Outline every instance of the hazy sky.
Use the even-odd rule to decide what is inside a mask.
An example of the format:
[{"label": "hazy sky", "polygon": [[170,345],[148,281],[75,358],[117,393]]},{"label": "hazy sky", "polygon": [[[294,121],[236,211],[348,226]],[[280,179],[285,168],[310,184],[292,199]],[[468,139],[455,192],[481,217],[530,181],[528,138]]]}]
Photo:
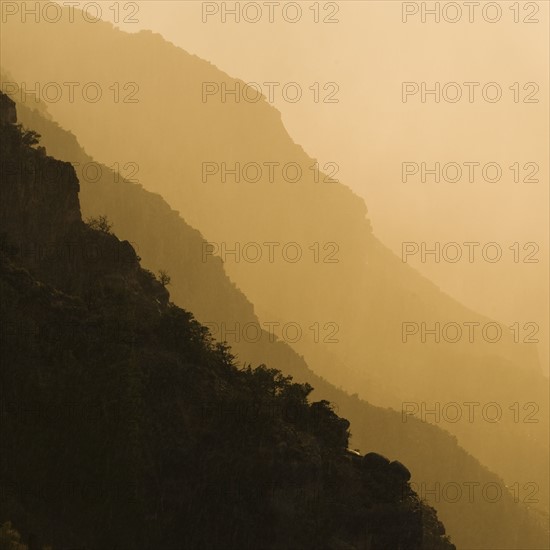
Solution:
[{"label": "hazy sky", "polygon": [[[366,1],[300,2],[301,16],[289,2],[272,3],[272,13],[264,2],[243,2],[157,1],[119,3],[119,12],[103,7],[103,18],[130,32],[149,28],[177,45],[211,62],[235,78],[259,84],[267,95],[266,82],[278,82],[273,99],[292,138],[321,163],[337,163],[337,177],[365,199],[376,234],[399,255],[404,241],[426,242],[429,248],[449,242],[462,242],[498,243],[504,254],[496,264],[485,261],[479,253],[472,264],[465,258],[457,263],[409,260],[444,290],[474,309],[508,323],[535,321],[541,326],[540,335],[548,333],[548,89],[548,2],[492,2],[492,7],[473,6],[472,23],[468,9],[461,1],[462,17],[455,23],[446,22],[458,16],[453,7],[443,8],[438,24],[430,14],[422,23],[422,4],[432,8],[435,2]],[[461,180],[435,182],[429,174],[424,184],[416,173],[402,182],[403,162],[426,163],[426,169],[455,162],[462,170]],[[453,83],[445,88],[451,101],[458,88],[463,97],[455,103],[428,95],[424,104],[416,93],[403,102],[402,82],[425,83],[427,88]],[[304,95],[295,104],[285,100],[280,90],[288,82],[298,82]],[[498,83],[503,97],[494,102],[485,101],[481,91],[488,82]],[[499,181],[485,181],[480,169],[488,163],[496,163],[503,171]],[[536,182],[513,182],[515,162],[522,180],[537,167]],[[241,6],[240,23],[222,7],[229,10],[237,4]],[[468,182],[469,166],[463,163],[475,163],[475,182]],[[475,82],[473,103],[468,101],[469,89],[463,82]],[[521,261],[538,247],[535,264]],[[313,101],[314,83],[319,83],[320,102]],[[487,179],[495,179],[496,168],[487,168]],[[519,247],[520,261],[515,263],[513,246]],[[524,103],[532,91],[538,103]],[[447,179],[455,179],[456,170],[451,165]],[[404,24],[403,9],[411,12]],[[339,102],[323,103],[331,97]],[[489,96],[497,88],[488,87]]]}]

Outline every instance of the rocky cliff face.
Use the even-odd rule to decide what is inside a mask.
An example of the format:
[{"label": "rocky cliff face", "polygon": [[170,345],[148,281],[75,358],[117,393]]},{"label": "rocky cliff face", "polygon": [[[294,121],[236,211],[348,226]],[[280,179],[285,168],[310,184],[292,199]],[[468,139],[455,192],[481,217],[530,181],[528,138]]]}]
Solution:
[{"label": "rocky cliff face", "polygon": [[16,114],[15,102],[5,94],[0,94],[0,123],[10,123],[15,124],[17,119]]},{"label": "rocky cliff face", "polygon": [[3,230],[8,232],[14,240],[25,239],[21,244],[29,246],[53,242],[68,232],[81,221],[79,198],[79,183],[73,167],[70,163],[64,163],[46,156],[43,148],[34,149],[29,147],[36,138],[32,131],[24,131],[22,140],[17,128],[13,126],[16,122],[15,105],[8,97],[2,94],[1,109],[1,118],[3,123],[8,123],[2,137],[2,180],[4,184],[2,188],[3,199],[0,208]]},{"label": "rocky cliff face", "polygon": [[47,155],[45,149],[37,144],[39,135],[18,125],[14,106],[10,101],[2,100],[2,130],[0,230],[2,237],[2,246],[22,266],[26,267],[33,274],[67,292],[80,292],[87,284],[91,300],[93,294],[101,295],[99,287],[106,284],[101,277],[123,278],[128,286],[152,296],[166,304],[168,295],[164,288],[152,275],[141,270],[136,253],[128,241],[120,241],[108,231],[93,231],[82,220],[79,199],[80,185],[72,164],[55,159]]}]

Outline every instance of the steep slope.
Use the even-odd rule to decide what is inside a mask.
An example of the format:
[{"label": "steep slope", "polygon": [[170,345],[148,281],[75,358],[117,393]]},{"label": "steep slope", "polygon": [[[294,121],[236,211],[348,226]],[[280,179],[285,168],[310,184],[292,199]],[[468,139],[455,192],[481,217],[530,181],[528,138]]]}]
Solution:
[{"label": "steep slope", "polygon": [[[296,380],[314,385],[316,398],[329,400],[338,406],[339,412],[350,420],[354,444],[363,450],[379,450],[391,457],[403,459],[412,470],[413,480],[419,490],[437,509],[455,543],[464,548],[537,548],[544,545],[545,535],[534,520],[504,487],[504,483],[461,449],[453,438],[441,430],[411,419],[404,423],[399,413],[374,407],[337,389],[311,372],[302,358],[298,356],[283,342],[270,342],[269,334],[265,333],[260,341],[242,341],[233,345],[241,360],[257,365],[263,361],[293,375]],[[47,118],[47,114],[32,110],[22,105],[18,108],[25,126],[35,128],[42,136],[41,140],[55,156],[74,163],[81,178],[81,200],[85,216],[107,215],[119,235],[133,243],[146,267],[155,271],[166,268],[172,277],[173,298],[176,303],[195,313],[200,321],[220,322],[230,318],[235,323],[260,325],[251,304],[226,276],[221,262],[198,263],[193,261],[193,250],[200,250],[205,242],[199,233],[191,228],[159,197],[117,176],[107,167],[94,162],[80,147],[75,137]],[[482,488],[498,486],[503,489],[503,495],[496,503],[481,494]],[[444,498],[445,487],[449,488],[449,498],[457,484],[464,493],[457,501]],[[98,181],[89,181],[81,177],[87,174],[102,174]],[[95,170],[87,170],[86,166],[95,166]],[[526,500],[523,492],[520,500]],[[468,486],[473,490],[470,497]]]},{"label": "steep slope", "polygon": [[[28,105],[35,104],[35,97],[21,92],[38,84],[38,96],[51,99],[48,104],[57,122],[76,133],[89,154],[109,166],[138,167],[140,180],[152,191],[157,192],[194,227],[198,228],[225,262],[226,271],[256,307],[263,324],[293,325],[304,335],[292,345],[322,376],[378,405],[400,408],[410,402],[432,408],[438,403],[495,402],[504,413],[498,423],[460,421],[444,424],[468,449],[512,484],[533,481],[539,485],[542,507],[548,508],[548,396],[535,351],[526,341],[529,334],[522,332],[517,344],[509,327],[497,325],[502,334],[494,343],[480,331],[492,321],[460,305],[388,251],[372,234],[363,201],[348,189],[319,172],[313,160],[288,135],[277,112],[264,97],[256,97],[255,90],[149,32],[126,34],[101,21],[92,25],[77,17],[71,24],[66,13],[56,25],[9,18],[2,33],[3,62],[16,73],[6,89]],[[424,339],[420,329],[403,342],[404,323],[431,328],[449,323],[451,330],[435,342],[433,334]],[[192,251],[191,263],[220,261],[203,249]],[[535,406],[538,424],[529,427],[522,421]],[[525,480],[524,456],[534,457],[530,480]],[[90,101],[82,92],[101,89],[101,99]],[[25,46],[32,38],[45,46],[35,53]],[[233,328],[233,314],[219,322]],[[76,83],[74,99],[69,99],[70,82]],[[515,406],[521,410],[521,422],[509,408]],[[231,172],[239,162],[240,181]],[[470,338],[468,326],[477,326],[475,337]],[[457,342],[453,341],[457,325],[462,333]],[[224,87],[240,94],[221,94]],[[230,334],[226,339],[233,345],[237,337]],[[283,173],[283,167],[291,165],[294,169]]]},{"label": "steep slope", "polygon": [[214,343],[206,330],[190,314],[169,303],[168,293],[149,271],[143,270],[132,247],[106,230],[94,230],[81,221],[78,198],[79,184],[73,167],[46,155],[34,132],[17,127],[13,103],[0,94],[1,122],[0,290],[3,338],[1,371],[2,431],[3,452],[0,467],[3,486],[10,488],[0,503],[1,534],[16,540],[7,518],[31,538],[34,549],[50,542],[54,547],[121,548],[358,548],[368,545],[374,548],[452,549],[433,510],[420,502],[399,465],[383,470],[346,455],[349,422],[337,416],[326,402],[307,403],[310,386],[294,384],[278,372],[264,368],[239,370],[227,348]]}]

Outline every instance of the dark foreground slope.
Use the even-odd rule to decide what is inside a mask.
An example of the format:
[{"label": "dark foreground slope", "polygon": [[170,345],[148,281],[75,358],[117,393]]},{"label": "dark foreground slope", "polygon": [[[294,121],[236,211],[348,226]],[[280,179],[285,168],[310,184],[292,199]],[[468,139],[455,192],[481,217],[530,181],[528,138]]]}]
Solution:
[{"label": "dark foreground slope", "polygon": [[[2,61],[15,76],[4,88],[29,106],[36,106],[36,95],[23,91],[37,89],[57,122],[74,132],[89,154],[109,166],[118,165],[124,176],[136,171],[145,188],[158,193],[218,250],[242,248],[239,260],[226,253],[225,270],[253,304],[262,322],[298,323],[305,336],[293,345],[317,374],[374,404],[400,409],[408,401],[431,408],[456,403],[462,406],[463,420],[443,424],[467,450],[511,485],[537,483],[539,506],[548,510],[548,380],[542,375],[534,345],[516,340],[510,328],[500,324],[502,337],[497,343],[485,340],[479,330],[494,321],[461,305],[384,247],[371,230],[365,203],[345,186],[311,170],[316,161],[289,137],[279,113],[265,96],[252,103],[220,94],[203,95],[205,84],[255,94],[254,90],[207,62],[184,51],[151,32],[124,33],[106,22],[86,23],[79,14],[70,22],[67,8],[57,24],[10,16],[2,27]],[[467,421],[466,403],[497,403],[503,412],[499,422]],[[223,177],[224,165],[230,171],[237,165],[276,163],[278,168],[273,179],[266,168],[257,182],[252,169],[248,177]],[[423,338],[420,327],[431,327],[460,326],[460,339]],[[296,264],[282,257],[283,246],[296,242],[304,254]],[[88,83],[97,83],[104,93],[98,101],[86,101],[83,91]],[[537,424],[522,423],[508,408],[515,405],[523,416],[538,407]],[[282,175],[280,168],[294,162],[303,176],[297,181]],[[189,266],[203,262],[203,250],[184,249]],[[171,289],[177,303],[183,279],[177,279],[173,266],[155,265],[172,270],[173,282]],[[265,243],[278,243],[276,261],[270,263]],[[245,247],[253,259],[259,246],[264,255],[256,263],[243,261]],[[492,542],[469,539],[464,546],[491,548]],[[403,341],[403,328],[411,323],[420,330]],[[314,342],[309,328],[317,322],[321,336]],[[232,312],[220,321],[233,329],[235,317]],[[336,326],[338,343],[323,343]],[[69,99],[67,83],[76,82],[74,102]],[[477,326],[476,338],[469,338],[467,326]],[[212,321],[197,310],[191,309],[203,321]],[[112,91],[115,83],[121,87],[119,96]],[[63,94],[57,101],[55,82]],[[41,44],[39,48],[28,48],[29,43]],[[146,232],[150,225],[143,225],[138,231]]]},{"label": "dark foreground slope", "polygon": [[[295,384],[273,369],[239,370],[226,347],[214,343],[206,330],[190,314],[170,303],[168,293],[151,273],[141,268],[132,246],[106,231],[94,230],[81,221],[78,198],[79,184],[72,166],[49,157],[37,144],[35,134],[16,125],[14,104],[1,95],[1,207],[0,301],[2,308],[2,358],[0,376],[2,412],[2,441],[0,522],[11,520],[17,528],[32,537],[35,549],[47,542],[57,549],[75,546],[88,549],[279,548],[395,548],[452,548],[433,509],[423,504],[403,479],[363,467],[346,456],[349,422],[337,416],[326,402],[308,403],[309,386]],[[54,181],[37,175],[56,173]]]},{"label": "dark foreground slope", "polygon": [[[281,340],[274,341],[265,331],[259,340],[242,338],[232,344],[232,351],[237,351],[240,360],[256,365],[264,361],[293,376],[296,381],[313,385],[315,398],[328,400],[338,407],[339,413],[350,420],[353,444],[365,451],[378,450],[393,458],[403,460],[413,473],[413,481],[419,493],[434,505],[457,546],[464,548],[545,548],[546,535],[521,502],[516,502],[513,495],[505,489],[504,482],[481,465],[458,445],[456,439],[443,430],[411,418],[404,423],[400,414],[394,411],[373,406],[338,389],[312,372],[303,359]],[[18,105],[19,117],[27,127],[36,129],[42,136],[41,141],[54,156],[73,163],[80,179],[80,199],[85,217],[107,215],[117,235],[131,242],[138,252],[144,266],[154,271],[167,269],[172,279],[171,299],[181,307],[193,312],[200,322],[219,324],[225,321],[234,326],[261,326],[252,305],[228,278],[219,259],[205,263],[195,261],[205,243],[200,233],[192,228],[158,196],[118,176],[105,166],[95,162],[80,147],[75,137],[51,120],[39,103],[40,112],[23,105]],[[502,490],[502,496],[495,501],[492,492],[496,486]],[[56,174],[41,174],[44,181]],[[458,499],[455,495],[457,486],[462,492]],[[524,501],[527,493],[522,493],[520,501]]]}]

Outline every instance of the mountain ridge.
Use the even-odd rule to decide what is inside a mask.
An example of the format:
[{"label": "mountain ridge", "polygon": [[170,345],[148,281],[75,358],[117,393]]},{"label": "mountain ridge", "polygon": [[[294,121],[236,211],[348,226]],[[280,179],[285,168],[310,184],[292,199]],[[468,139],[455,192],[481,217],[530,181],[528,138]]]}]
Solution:
[{"label": "mountain ridge", "polygon": [[[119,241],[106,225],[96,230],[77,217],[79,184],[74,168],[47,155],[36,133],[16,125],[16,121],[2,113],[0,182],[3,197],[1,222],[0,287],[3,329],[40,321],[45,329],[40,333],[3,330],[1,385],[3,452],[0,469],[4,497],[0,503],[0,544],[21,550],[78,545],[88,548],[244,548],[357,548],[365,544],[380,548],[453,549],[433,509],[422,503],[402,476],[354,462],[346,455],[349,422],[335,415],[327,402],[307,402],[312,387],[296,384],[273,369],[238,370],[227,347],[213,342],[207,331],[189,313],[171,304],[165,286],[139,265],[138,256],[127,241]],[[42,255],[22,256],[14,241],[52,246]],[[63,179],[35,177],[55,164]],[[71,242],[78,253],[58,256],[56,247]],[[125,338],[104,338],[117,324],[125,328]],[[59,222],[48,226],[46,221],[54,212]],[[26,545],[7,519],[25,534]],[[90,248],[99,253],[91,257],[79,253]],[[296,501],[298,489],[308,501]],[[1,109],[7,113],[5,98],[0,98]]]},{"label": "mountain ridge", "polygon": [[[394,458],[401,458],[404,451],[413,473],[413,481],[420,487],[432,487],[436,484],[478,482],[504,484],[463,451],[450,446],[452,436],[443,435],[438,427],[426,425],[412,419],[403,425],[400,413],[376,408],[355,397],[346,396],[308,371],[306,364],[283,343],[269,344],[268,335],[263,335],[266,343],[241,347],[250,363],[256,364],[269,359],[300,382],[308,382],[316,388],[315,395],[338,404],[341,412],[351,419],[353,440],[362,450],[377,449]],[[142,215],[141,210],[156,212],[156,207],[150,206],[148,196],[155,205],[161,198],[121,178],[118,184],[113,183],[113,175],[107,167],[102,166],[102,181],[94,183],[81,181],[81,198],[86,215],[95,216],[107,213],[114,226],[114,231],[122,230],[124,237],[133,242],[148,267],[154,271],[167,267],[165,260],[177,257],[177,252],[167,244],[173,242],[175,232],[191,231],[193,235],[201,235],[179,219],[177,227],[153,214]],[[499,545],[511,544],[513,549],[520,533],[512,501],[508,496],[505,504],[478,503],[481,507],[473,509],[466,501],[456,504],[433,503],[439,510],[455,543],[469,547],[482,544],[491,549],[497,540]],[[42,135],[42,141],[57,155],[82,164],[93,160],[80,149],[76,139],[51,121],[47,122],[23,105],[19,107],[24,125],[36,128]],[[205,304],[212,308],[212,291],[204,292],[205,284],[218,286],[220,281],[204,274],[192,277],[193,282],[188,292],[175,288],[174,300],[187,309],[204,313]],[[175,280],[188,278],[193,273],[190,262],[182,262],[183,271],[173,271],[172,265],[168,270]],[[241,305],[234,319],[246,322],[257,318],[247,316],[254,312],[246,305],[244,319]],[[510,518],[505,522],[510,531],[501,535],[490,531],[502,523],[502,517]],[[236,300],[224,293],[215,307],[225,308]],[[163,209],[176,219],[174,212],[166,203]],[[222,262],[212,264],[219,267],[218,275],[223,276]],[[164,259],[151,260],[158,257],[159,250],[165,250]],[[462,465],[455,470],[444,465],[448,463]],[[136,239],[136,227],[144,229]],[[252,306],[243,294],[239,293],[240,297]],[[478,523],[477,517],[483,517],[483,524]],[[130,222],[136,219],[143,221],[137,224]],[[204,269],[210,264],[203,264],[200,268]],[[469,532],[468,538],[460,532]],[[218,314],[223,319],[226,313]],[[230,291],[232,286],[224,285]],[[460,516],[454,511],[460,509]]]}]

